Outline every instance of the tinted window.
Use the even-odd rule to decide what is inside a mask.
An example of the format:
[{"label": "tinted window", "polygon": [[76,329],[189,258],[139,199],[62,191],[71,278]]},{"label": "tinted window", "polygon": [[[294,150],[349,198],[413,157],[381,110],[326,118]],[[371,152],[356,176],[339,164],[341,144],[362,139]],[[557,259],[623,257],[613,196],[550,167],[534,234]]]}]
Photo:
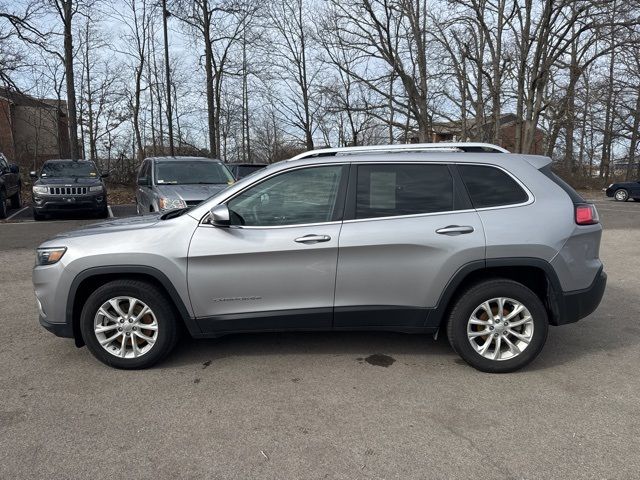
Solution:
[{"label": "tinted window", "polygon": [[392,164],[383,165],[362,165],[358,167],[357,178],[356,218],[368,218],[429,213],[453,210],[453,180],[446,165]]},{"label": "tinted window", "polygon": [[143,178],[148,176],[149,170],[149,161],[145,159],[142,164],[139,171],[138,178]]},{"label": "tinted window", "polygon": [[264,168],[264,165],[243,165],[239,166],[236,166],[234,172],[237,178],[243,178],[251,174]]},{"label": "tinted window", "polygon": [[513,178],[498,168],[486,166],[466,165],[459,165],[458,169],[465,183],[473,204],[475,208],[481,208],[498,206],[522,203],[527,201],[528,197],[525,191],[515,182]]},{"label": "tinted window", "polygon": [[80,178],[87,177],[94,178],[98,176],[97,170],[93,162],[85,161],[58,161],[54,162],[47,162],[42,166],[41,176],[46,178],[57,177],[75,177]]},{"label": "tinted window", "polygon": [[155,171],[156,184],[160,185],[165,184],[227,184],[233,182],[234,178],[230,172],[223,164],[209,161],[200,161],[179,160],[175,161],[164,161],[156,162]]},{"label": "tinted window", "polygon": [[289,225],[327,222],[334,219],[340,183],[343,176],[343,165],[307,168],[284,173],[270,178],[247,190],[231,200],[228,204],[233,225],[264,226]]}]

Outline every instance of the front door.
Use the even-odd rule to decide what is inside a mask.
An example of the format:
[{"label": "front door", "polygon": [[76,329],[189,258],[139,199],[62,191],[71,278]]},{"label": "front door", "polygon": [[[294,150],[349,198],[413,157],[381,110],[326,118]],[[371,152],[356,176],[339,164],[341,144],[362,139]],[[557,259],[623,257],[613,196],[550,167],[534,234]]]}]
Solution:
[{"label": "front door", "polygon": [[196,229],[190,245],[188,264],[188,286],[193,309],[203,331],[209,333],[229,331],[284,329],[327,329],[331,327],[339,238],[346,186],[348,166],[339,164],[304,167],[277,173],[237,194],[227,202],[232,222],[231,227],[218,227],[203,223]]},{"label": "front door", "polygon": [[471,208],[467,197],[456,191],[455,172],[446,165],[424,163],[354,164],[353,189],[350,185],[347,204],[352,206],[346,214],[340,238],[339,264],[337,274],[334,322],[335,328],[369,328],[373,327],[404,328],[417,328],[427,326],[430,310],[437,306],[441,294],[449,281],[460,267],[472,261],[484,260],[485,241],[482,223],[477,213]]}]

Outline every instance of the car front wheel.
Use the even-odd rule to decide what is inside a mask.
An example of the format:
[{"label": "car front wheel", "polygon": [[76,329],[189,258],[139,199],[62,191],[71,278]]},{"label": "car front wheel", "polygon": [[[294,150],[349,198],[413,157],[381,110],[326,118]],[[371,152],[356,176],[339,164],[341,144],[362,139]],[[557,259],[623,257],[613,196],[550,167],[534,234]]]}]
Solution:
[{"label": "car front wheel", "polygon": [[540,352],[546,340],[548,328],[548,320],[545,308],[538,296],[522,284],[506,279],[496,279],[487,281],[474,285],[461,294],[455,304],[448,319],[447,330],[450,343],[456,352],[471,366],[481,371],[493,373],[504,373],[517,370],[529,364]]},{"label": "car front wheel", "polygon": [[136,280],[120,280],[110,282],[100,287],[89,296],[82,310],[80,324],[83,340],[91,352],[97,359],[110,366],[123,369],[140,369],[150,367],[168,355],[175,345],[177,338],[177,327],[174,310],[163,294],[152,284]]}]

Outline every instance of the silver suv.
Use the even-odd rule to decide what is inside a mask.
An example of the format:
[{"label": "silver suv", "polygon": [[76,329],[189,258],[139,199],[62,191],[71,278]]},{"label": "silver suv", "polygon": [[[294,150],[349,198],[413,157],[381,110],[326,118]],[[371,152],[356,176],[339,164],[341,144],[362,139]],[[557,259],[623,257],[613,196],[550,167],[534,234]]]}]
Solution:
[{"label": "silver suv", "polygon": [[56,335],[73,338],[77,346],[86,345],[100,361],[117,368],[144,368],[158,362],[172,350],[182,325],[195,338],[210,338],[236,332],[299,330],[378,330],[434,334],[445,329],[452,347],[471,366],[487,372],[509,372],[525,366],[537,356],[546,340],[548,326],[571,323],[590,314],[599,304],[607,281],[599,255],[601,231],[596,209],[551,172],[549,157],[510,154],[497,147],[480,144],[427,144],[421,145],[319,150],[271,166],[230,186],[196,207],[98,224],[54,238],[38,247],[33,277],[41,324]]},{"label": "silver suv", "polygon": [[196,205],[225,188],[235,180],[228,168],[219,160],[200,157],[154,157],[143,160],[137,176],[136,205],[137,214],[143,214],[164,211]]}]

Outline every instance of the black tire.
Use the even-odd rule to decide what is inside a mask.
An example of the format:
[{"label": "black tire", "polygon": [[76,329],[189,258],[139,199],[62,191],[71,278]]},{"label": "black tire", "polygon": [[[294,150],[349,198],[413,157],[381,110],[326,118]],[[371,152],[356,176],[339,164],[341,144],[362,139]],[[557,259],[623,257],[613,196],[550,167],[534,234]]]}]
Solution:
[{"label": "black tire", "polygon": [[[535,293],[520,283],[505,279],[492,279],[471,286],[459,295],[448,318],[447,331],[450,344],[466,363],[480,371],[492,373],[505,373],[517,370],[527,365],[535,359],[542,349],[545,343],[548,331],[548,318],[544,305]],[[517,356],[504,360],[495,360],[484,357],[473,347],[467,333],[467,327],[470,318],[483,302],[499,297],[504,297],[512,299],[524,305],[529,311],[533,320],[533,332],[530,342]]]},{"label": "black tire", "polygon": [[616,201],[625,202],[629,199],[629,194],[627,190],[623,188],[619,189],[614,192],[614,198]]},{"label": "black tire", "polygon": [[11,198],[10,196],[11,203],[11,207],[14,209],[18,209],[22,207],[21,189],[21,185],[18,186],[18,190]]},{"label": "black tire", "polygon": [[[178,333],[177,323],[174,310],[164,294],[159,291],[157,287],[144,281],[132,280],[118,280],[107,283],[95,290],[86,301],[83,307],[80,320],[80,327],[83,339],[91,353],[99,360],[109,366],[121,369],[142,369],[150,367],[163,359],[169,354],[176,344]],[[120,297],[133,297],[145,303],[153,312],[158,323],[157,338],[150,350],[137,358],[121,358],[110,353],[100,345],[94,330],[94,318],[101,306],[110,299]]]},{"label": "black tire", "polygon": [[33,217],[35,221],[41,221],[45,219],[46,217],[45,215],[38,213],[34,208],[33,211]]},{"label": "black tire", "polygon": [[100,218],[104,219],[109,217],[109,212],[108,207],[105,206],[104,208],[98,211],[98,218]]},{"label": "black tire", "polygon": [[0,219],[5,219],[7,216],[7,211],[6,198],[4,190],[0,190]]}]

